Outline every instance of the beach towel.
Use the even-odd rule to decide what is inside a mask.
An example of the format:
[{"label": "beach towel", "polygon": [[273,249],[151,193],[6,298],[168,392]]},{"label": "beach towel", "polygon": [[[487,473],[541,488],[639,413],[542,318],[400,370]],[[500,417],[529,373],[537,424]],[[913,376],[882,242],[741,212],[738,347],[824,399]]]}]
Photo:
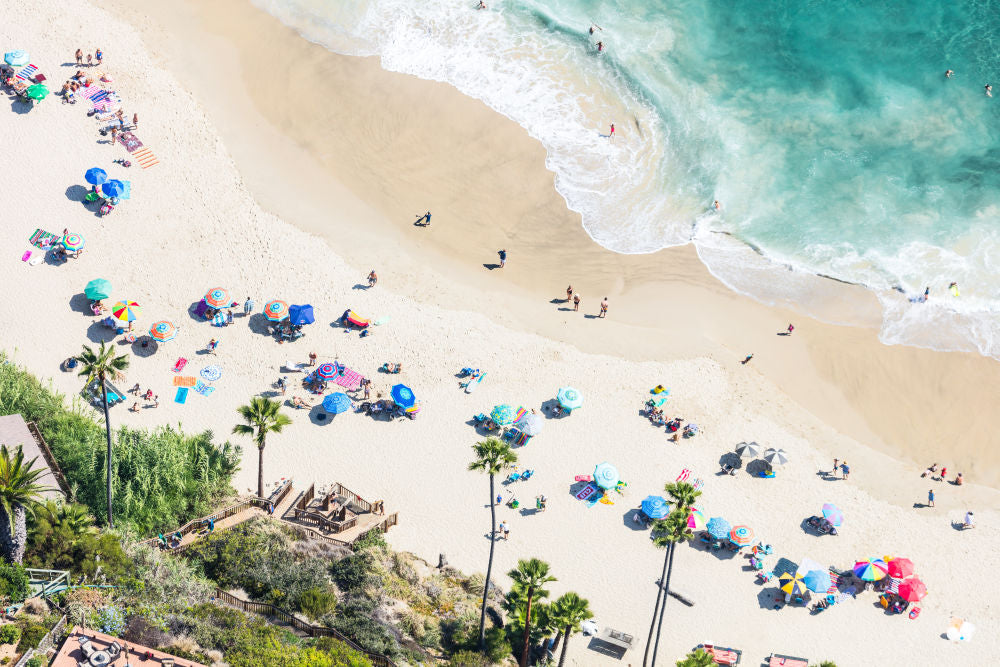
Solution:
[{"label": "beach towel", "polygon": [[180,404],[184,404],[188,395],[189,389],[186,387],[179,387],[176,393],[174,401]]},{"label": "beach towel", "polygon": [[174,372],[180,372],[186,365],[188,360],[182,357],[177,360],[173,369]]},{"label": "beach towel", "polygon": [[370,322],[368,319],[362,317],[353,311],[349,311],[345,319],[349,323],[360,328],[365,328],[369,326]]},{"label": "beach towel", "polygon": [[29,238],[29,244],[33,245],[41,249],[45,249],[49,247],[52,241],[57,238],[57,235],[38,228]]},{"label": "beach towel", "polygon": [[193,387],[197,384],[197,379],[192,376],[175,376],[173,379],[173,385],[180,387]]},{"label": "beach towel", "polygon": [[215,388],[206,384],[200,380],[197,380],[194,389],[197,393],[202,395],[207,396],[214,392]]},{"label": "beach towel", "polygon": [[690,476],[691,472],[689,469],[685,468],[681,472],[676,479],[677,482],[687,481]]},{"label": "beach towel", "polygon": [[75,94],[86,99],[89,100],[94,96],[101,92],[105,92],[102,89],[95,85],[88,86],[80,87]]},{"label": "beach towel", "polygon": [[127,180],[122,180],[124,181],[120,181],[123,185],[123,189],[121,195],[117,198],[121,200],[126,200],[130,199],[131,193],[131,182]]},{"label": "beach towel", "polygon": [[27,250],[22,256],[22,262],[27,262],[30,258],[32,254],[32,250]]},{"label": "beach towel", "polygon": [[333,382],[338,385],[350,389],[358,389],[361,385],[362,375],[348,368],[341,366],[341,371],[337,376],[333,378]]},{"label": "beach towel", "polygon": [[[134,152],[133,155],[138,163],[144,170],[154,166],[160,162],[149,148],[143,148]],[[128,144],[126,144],[126,149],[128,149]]]},{"label": "beach towel", "polygon": [[116,95],[112,94],[111,96],[96,103],[91,102],[92,108],[96,111],[104,112],[108,113],[113,112],[117,112],[121,107],[121,100]]},{"label": "beach towel", "polygon": [[97,93],[89,97],[92,104],[96,104],[100,102],[109,98],[110,92],[106,90],[99,90]]},{"label": "beach towel", "polygon": [[133,153],[144,146],[143,144],[135,134],[130,131],[125,131],[119,136],[119,140],[129,153]]},{"label": "beach towel", "polygon": [[588,507],[593,507],[600,500],[603,495],[595,484],[590,483],[575,494],[576,498],[586,503]]},{"label": "beach towel", "polygon": [[523,407],[519,406],[512,423],[516,423],[518,421],[526,414],[527,414],[527,410]]},{"label": "beach towel", "polygon": [[14,78],[24,81],[30,81],[38,70],[38,68],[32,64],[29,64],[16,74]]}]

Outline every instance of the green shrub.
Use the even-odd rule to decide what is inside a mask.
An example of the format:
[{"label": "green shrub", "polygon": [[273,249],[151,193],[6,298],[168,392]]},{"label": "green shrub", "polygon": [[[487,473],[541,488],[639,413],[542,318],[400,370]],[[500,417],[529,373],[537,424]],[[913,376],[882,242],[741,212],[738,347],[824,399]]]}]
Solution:
[{"label": "green shrub", "polygon": [[48,632],[50,628],[38,623],[29,622],[25,626],[22,631],[20,640],[16,650],[20,653],[24,653],[29,649],[36,648],[40,642]]},{"label": "green shrub", "polygon": [[16,644],[20,638],[21,634],[20,628],[13,624],[5,624],[0,627],[0,644]]},{"label": "green shrub", "polygon": [[375,602],[365,598],[351,598],[339,605],[335,616],[324,619],[327,623],[367,651],[393,657],[399,654],[399,646],[390,630],[384,625],[372,617],[375,612]]},{"label": "green shrub", "polygon": [[330,568],[331,575],[340,589],[346,593],[355,594],[361,594],[365,587],[373,582],[375,577],[373,556],[367,552],[357,552],[332,564]]},{"label": "green shrub", "polygon": [[307,617],[315,621],[331,611],[335,608],[337,600],[336,594],[332,591],[324,588],[314,587],[304,591],[299,595],[298,606]]},{"label": "green shrub", "polygon": [[15,603],[23,602],[30,592],[29,583],[29,578],[23,566],[19,564],[11,564],[4,561],[0,561],[0,596],[5,600]]},{"label": "green shrub", "polygon": [[46,660],[43,656],[39,655],[34,655],[25,663],[25,667],[42,667],[46,664]]},{"label": "green shrub", "polygon": [[372,548],[377,548],[384,549],[388,547],[381,529],[373,529],[353,543],[352,548],[355,552],[363,551]]},{"label": "green shrub", "polygon": [[462,650],[452,655],[448,663],[449,667],[491,667],[494,663],[488,659],[485,655],[477,651],[471,650]]},{"label": "green shrub", "polygon": [[111,533],[97,533],[91,517],[82,513],[83,506],[75,505],[61,506],[50,501],[37,510],[29,525],[29,538],[25,556],[26,567],[68,570],[74,578],[82,576],[90,580],[96,576],[98,565],[102,574],[108,581],[117,581],[129,571],[130,565],[118,537]]}]

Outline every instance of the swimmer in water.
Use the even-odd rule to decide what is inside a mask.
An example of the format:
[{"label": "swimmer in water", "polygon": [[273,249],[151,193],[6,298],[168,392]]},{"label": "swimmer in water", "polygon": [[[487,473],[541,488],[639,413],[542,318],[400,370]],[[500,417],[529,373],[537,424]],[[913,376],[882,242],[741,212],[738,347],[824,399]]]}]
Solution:
[{"label": "swimmer in water", "polygon": [[954,73],[953,70],[949,69],[945,71],[945,74],[946,78],[950,78],[952,77]]},{"label": "swimmer in water", "polygon": [[958,297],[960,293],[957,282],[951,282],[948,289],[949,289],[953,296]]},{"label": "swimmer in water", "polygon": [[478,10],[487,9],[487,5],[485,4],[484,0],[480,0],[479,4],[477,7]]},{"label": "swimmer in water", "polygon": [[988,97],[992,97],[992,87],[988,82],[985,86],[985,93]]},{"label": "swimmer in water", "polygon": [[721,205],[719,201],[717,200],[715,200],[713,204],[714,208],[717,210],[721,210]]},{"label": "swimmer in water", "polygon": [[615,125],[612,123],[610,126],[609,139],[613,141],[615,137]]},{"label": "swimmer in water", "polygon": [[604,49],[603,41],[598,41],[597,44],[597,48],[598,52],[602,52]]}]

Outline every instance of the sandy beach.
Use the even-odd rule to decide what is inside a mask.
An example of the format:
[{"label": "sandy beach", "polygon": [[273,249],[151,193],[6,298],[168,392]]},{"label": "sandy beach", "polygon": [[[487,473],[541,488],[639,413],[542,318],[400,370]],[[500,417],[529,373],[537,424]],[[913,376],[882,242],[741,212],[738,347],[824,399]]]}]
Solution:
[{"label": "sandy beach", "polygon": [[[1000,392],[1000,364],[977,356],[880,345],[876,329],[822,324],[789,307],[762,305],[729,291],[707,272],[689,247],[640,256],[614,255],[592,243],[555,189],[542,147],[514,123],[445,85],[382,71],[376,60],[338,56],[308,42],[243,0],[175,4],[148,17],[138,3],[120,3],[115,14],[81,0],[31,3],[14,0],[0,33],[5,49],[24,48],[57,89],[75,71],[74,50],[103,48],[105,64],[128,115],[140,114],[136,134],[160,161],[150,169],[112,164],[129,154],[100,135],[85,103],[64,106],[54,94],[30,110],[13,99],[6,110],[6,168],[20,183],[0,234],[9,258],[0,271],[18,316],[0,322],[0,336],[16,361],[73,397],[79,380],[57,368],[82,345],[113,339],[86,308],[83,285],[101,276],[144,308],[140,326],[168,318],[182,328],[178,339],[145,350],[136,344],[127,380],[158,393],[160,407],[112,411],[116,423],[210,428],[221,437],[237,422],[235,408],[257,393],[273,394],[284,361],[336,360],[368,376],[383,395],[396,380],[412,386],[423,407],[418,419],[388,423],[349,413],[320,422],[317,410],[288,410],[295,423],[266,449],[265,481],[341,482],[401,513],[389,542],[435,562],[439,553],[465,572],[486,569],[488,481],[465,470],[477,435],[468,420],[499,402],[538,408],[566,384],[580,389],[586,404],[569,418],[547,419],[544,431],[517,453],[535,477],[509,488],[524,502],[543,492],[551,500],[544,515],[503,509],[512,536],[498,548],[498,574],[528,555],[546,559],[558,578],[552,592],[576,591],[588,598],[600,624],[645,638],[662,555],[631,522],[632,509],[686,468],[704,481],[704,513],[747,524],[781,556],[847,568],[857,559],[893,554],[909,557],[930,591],[918,620],[885,615],[870,592],[814,617],[802,608],[771,609],[774,587],[758,585],[742,560],[686,546],[677,554],[673,588],[696,603],[691,609],[670,603],[666,655],[677,658],[701,641],[742,648],[751,662],[774,651],[853,664],[977,664],[996,654],[996,586],[979,573],[997,551],[1000,469],[990,417]],[[190,307],[213,286],[225,286],[235,301],[312,303],[318,318],[301,341],[279,345],[250,317],[218,330],[190,314]],[[716,475],[721,457],[744,439],[787,450],[790,460],[771,480]],[[616,464],[629,489],[614,505],[588,508],[572,496],[573,479],[606,460]],[[64,227],[87,238],[83,255],[62,265],[18,262],[37,227],[59,234]],[[83,207],[84,171],[94,165],[132,183],[132,195],[108,217]],[[656,384],[672,388],[666,412],[700,424],[699,436],[676,444],[638,414]],[[214,393],[174,403],[171,367],[184,356],[194,370],[215,363],[224,371]],[[833,284],[822,308],[832,319],[871,320],[877,312],[869,294]],[[818,537],[800,525],[826,502],[835,502],[848,517],[838,537]],[[346,308],[389,321],[364,338],[332,324]],[[940,637],[955,614],[979,627],[972,643],[955,645]],[[933,460],[970,480],[961,488],[919,477]],[[486,369],[488,380],[472,395],[462,392],[455,374],[465,365]],[[245,456],[237,490],[245,493],[256,481],[256,451],[242,441]],[[573,665],[617,664],[586,649],[581,640],[568,655]],[[561,301],[570,282],[585,298],[579,314]],[[828,476],[834,456],[851,464],[849,481]],[[951,527],[971,508],[979,527],[962,533]],[[383,362],[403,362],[404,373],[390,377],[376,371]],[[502,247],[511,253],[506,268],[488,270]],[[603,295],[612,303],[607,320],[594,318]],[[435,213],[430,228],[412,225],[426,209]],[[936,508],[921,508],[930,487],[937,492]],[[215,357],[203,353],[212,337],[222,340]],[[375,289],[364,288],[372,267],[381,277]],[[294,381],[285,398],[305,394]],[[777,336],[792,321],[794,336]]]}]

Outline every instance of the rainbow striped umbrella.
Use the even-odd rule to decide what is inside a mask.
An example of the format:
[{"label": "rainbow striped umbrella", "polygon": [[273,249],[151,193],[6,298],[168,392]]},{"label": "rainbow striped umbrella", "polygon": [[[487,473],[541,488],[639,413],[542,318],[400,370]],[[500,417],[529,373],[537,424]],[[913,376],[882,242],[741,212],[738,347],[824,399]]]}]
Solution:
[{"label": "rainbow striped umbrella", "polygon": [[118,302],[112,306],[111,311],[114,318],[122,322],[131,322],[137,319],[141,312],[141,308],[137,302],[126,300]]},{"label": "rainbow striped umbrella", "polygon": [[73,252],[78,251],[84,247],[85,243],[85,239],[80,234],[74,233],[68,233],[62,237],[61,242],[66,249]]},{"label": "rainbow striped umbrella", "polygon": [[688,528],[692,530],[704,530],[707,525],[707,521],[702,511],[697,507],[690,508],[690,513],[688,517]]},{"label": "rainbow striped umbrella", "polygon": [[322,380],[327,381],[334,379],[340,372],[338,365],[330,363],[324,363],[317,367],[315,372],[317,377]]},{"label": "rainbow striped umbrella", "polygon": [[264,314],[267,319],[271,321],[280,321],[289,317],[289,306],[286,302],[279,300],[273,300],[264,305]]},{"label": "rainbow striped umbrella", "polygon": [[172,340],[177,336],[178,330],[176,326],[171,322],[166,320],[162,320],[154,323],[149,330],[149,335],[154,339],[160,342],[166,342]]},{"label": "rainbow striped umbrella", "polygon": [[796,595],[801,595],[806,592],[807,586],[802,575],[796,573],[794,574],[785,572],[779,578],[779,582],[780,590],[786,593]]},{"label": "rainbow striped umbrella", "polygon": [[227,290],[221,287],[214,287],[208,291],[204,298],[207,305],[213,308],[219,308],[227,306],[230,304],[229,296]]},{"label": "rainbow striped umbrella", "polygon": [[739,525],[732,528],[729,534],[730,541],[740,547],[748,546],[753,541],[754,533],[750,527],[743,525]]},{"label": "rainbow striped umbrella", "polygon": [[884,561],[880,559],[867,559],[862,561],[857,561],[853,567],[854,574],[859,578],[865,581],[879,581],[887,576],[887,567]]}]

